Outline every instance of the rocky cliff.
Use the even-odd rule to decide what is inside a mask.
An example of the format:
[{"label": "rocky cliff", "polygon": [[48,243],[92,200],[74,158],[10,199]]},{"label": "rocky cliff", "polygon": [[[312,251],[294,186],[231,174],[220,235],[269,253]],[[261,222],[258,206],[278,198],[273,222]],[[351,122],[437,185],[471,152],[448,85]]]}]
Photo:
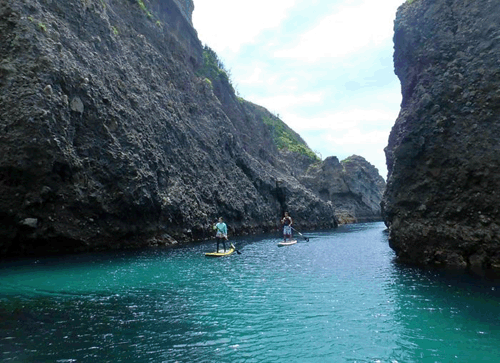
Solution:
[{"label": "rocky cliff", "polygon": [[192,25],[192,14],[194,10],[194,4],[192,0],[174,0],[185,19]]},{"label": "rocky cliff", "polygon": [[311,165],[301,177],[299,178],[303,184],[326,201],[331,201],[335,208],[338,220],[342,223],[352,223],[374,221],[381,220],[381,215],[380,204],[385,187],[385,182],[375,167],[359,156],[354,155],[340,162],[336,157],[328,157],[322,163]]},{"label": "rocky cliff", "polygon": [[406,2],[399,8],[395,22],[394,55],[395,70],[401,82],[403,99],[400,114],[391,132],[386,152],[389,174],[387,188],[383,202],[384,217],[390,229],[390,244],[400,260],[414,263],[449,265],[479,269],[500,268],[500,174],[499,169],[500,157],[500,62],[500,2],[487,0],[470,1],[464,0],[415,0]]},{"label": "rocky cliff", "polygon": [[[265,109],[237,97],[224,71],[207,63],[210,59],[200,43],[178,0],[67,0],[0,0],[0,179],[0,255],[82,251],[150,245],[203,239],[211,236],[210,225],[219,216],[225,216],[232,235],[276,230],[278,218],[288,209],[300,228],[331,228],[337,225],[335,198],[330,182],[337,180],[328,161],[323,165],[310,151],[301,138]],[[357,186],[348,187],[357,205],[364,200],[372,203],[371,196],[359,196],[365,183],[352,179]],[[302,182],[303,174],[313,165],[328,172],[313,172],[321,188]],[[275,138],[277,130],[287,137],[285,145]],[[336,167],[341,174],[350,169]]]}]

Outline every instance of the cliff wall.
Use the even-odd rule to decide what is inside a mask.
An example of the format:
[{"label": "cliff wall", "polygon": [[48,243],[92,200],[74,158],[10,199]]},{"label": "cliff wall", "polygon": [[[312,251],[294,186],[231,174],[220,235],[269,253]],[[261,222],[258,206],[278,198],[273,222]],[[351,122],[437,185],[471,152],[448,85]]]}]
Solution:
[{"label": "cliff wall", "polygon": [[394,52],[395,71],[401,82],[403,99],[400,113],[391,133],[386,151],[389,174],[387,188],[383,202],[384,217],[390,229],[390,244],[400,260],[414,263],[448,265],[479,269],[500,268],[500,174],[499,170],[500,156],[500,63],[500,2],[485,0],[472,1],[462,0],[415,0],[400,7],[395,21]]},{"label": "cliff wall", "polygon": [[331,228],[338,225],[333,201],[321,197],[299,180],[304,168],[319,161],[308,157],[299,165],[286,163],[287,151],[278,149],[268,127],[262,120],[274,118],[266,109],[237,98],[223,71],[209,79],[199,74],[204,64],[204,52],[194,30],[174,0],[83,0],[54,1],[50,0],[0,0],[0,165],[0,256],[39,253],[43,254],[133,247],[205,239],[212,235],[210,226],[219,215],[225,217],[232,235],[276,230],[279,218],[285,210],[289,210],[299,228]]},{"label": "cliff wall", "polygon": [[185,19],[192,25],[192,14],[194,10],[194,4],[192,0],[174,0],[174,1],[178,7]]}]

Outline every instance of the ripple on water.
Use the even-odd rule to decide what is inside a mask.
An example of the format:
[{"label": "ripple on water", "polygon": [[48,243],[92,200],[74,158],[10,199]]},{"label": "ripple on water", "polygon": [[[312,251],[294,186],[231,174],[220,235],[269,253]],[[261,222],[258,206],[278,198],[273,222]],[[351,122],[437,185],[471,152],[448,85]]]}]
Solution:
[{"label": "ripple on water", "polygon": [[300,241],[294,246],[277,248],[277,237],[268,236],[235,240],[242,254],[219,259],[206,259],[203,253],[213,249],[213,242],[196,244],[167,250],[155,249],[137,252],[110,253],[24,261],[3,265],[0,274],[0,350],[5,361],[34,361],[193,362],[379,362],[494,361],[499,357],[500,295],[496,283],[403,267],[394,263],[382,223],[340,227],[336,231],[308,234],[310,242]]}]

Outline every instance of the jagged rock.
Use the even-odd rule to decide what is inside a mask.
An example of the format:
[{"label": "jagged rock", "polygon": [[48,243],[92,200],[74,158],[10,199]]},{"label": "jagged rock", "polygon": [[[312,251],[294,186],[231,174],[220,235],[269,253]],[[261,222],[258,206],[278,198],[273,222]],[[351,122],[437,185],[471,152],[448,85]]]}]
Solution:
[{"label": "jagged rock", "polygon": [[500,69],[498,61],[500,57],[500,2],[484,0],[475,1],[459,0],[416,0],[404,4],[399,8],[395,22],[395,70],[401,82],[403,99],[400,114],[391,132],[386,152],[389,175],[383,202],[384,219],[390,228],[390,244],[401,261],[422,264],[442,264],[462,267],[467,266],[487,268],[500,265],[500,168],[500,121],[499,117],[500,101]]},{"label": "jagged rock", "polygon": [[84,106],[82,100],[78,97],[74,97],[70,104],[70,106],[71,110],[79,113],[83,114],[84,110]]},{"label": "jagged rock", "polygon": [[51,85],[47,85],[44,89],[45,90],[43,90],[46,95],[48,96],[52,95],[52,89]]},{"label": "jagged rock", "polygon": [[[300,177],[314,160],[306,158],[292,167],[286,163],[286,152],[278,150],[263,119],[274,117],[264,108],[237,98],[227,78],[209,80],[197,74],[203,65],[203,49],[194,29],[173,0],[129,1],[65,1],[19,0],[0,3],[0,209],[0,255],[69,252],[168,244],[209,238],[213,233],[209,227],[219,216],[225,217],[232,235],[276,230],[284,209],[289,211],[300,228],[332,228],[337,225],[334,199],[325,199],[301,183]],[[36,232],[22,224],[28,218],[36,218]],[[47,85],[52,86],[49,98]],[[184,2],[189,10],[190,0]]]},{"label": "jagged rock", "polygon": [[300,178],[304,185],[313,191],[324,200],[331,201],[335,208],[337,219],[342,223],[351,223],[382,220],[380,205],[385,187],[385,182],[379,174],[377,169],[362,157],[354,155],[340,162],[337,157],[329,157],[325,159],[323,163],[316,164],[309,167],[304,176]]},{"label": "jagged rock", "polygon": [[31,228],[36,229],[38,225],[38,221],[37,218],[26,218],[20,222],[21,225],[26,226]]},{"label": "jagged rock", "polygon": [[192,24],[192,14],[194,10],[194,4],[192,0],[174,0],[182,14],[189,23]]}]

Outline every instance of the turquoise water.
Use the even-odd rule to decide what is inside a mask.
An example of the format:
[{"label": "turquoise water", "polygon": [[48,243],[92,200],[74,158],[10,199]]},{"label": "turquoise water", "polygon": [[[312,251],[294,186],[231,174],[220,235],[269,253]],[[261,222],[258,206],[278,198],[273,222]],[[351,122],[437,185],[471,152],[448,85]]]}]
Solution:
[{"label": "turquoise water", "polygon": [[500,287],[497,281],[435,271],[429,272],[396,264],[381,222],[346,226],[333,231],[306,234],[310,239],[289,247],[277,247],[278,235],[234,240],[241,253],[222,258],[205,258],[204,253],[214,249],[214,241],[170,249],[159,249],[26,260],[1,264],[0,272],[0,357],[2,362],[398,362],[500,362]]}]

